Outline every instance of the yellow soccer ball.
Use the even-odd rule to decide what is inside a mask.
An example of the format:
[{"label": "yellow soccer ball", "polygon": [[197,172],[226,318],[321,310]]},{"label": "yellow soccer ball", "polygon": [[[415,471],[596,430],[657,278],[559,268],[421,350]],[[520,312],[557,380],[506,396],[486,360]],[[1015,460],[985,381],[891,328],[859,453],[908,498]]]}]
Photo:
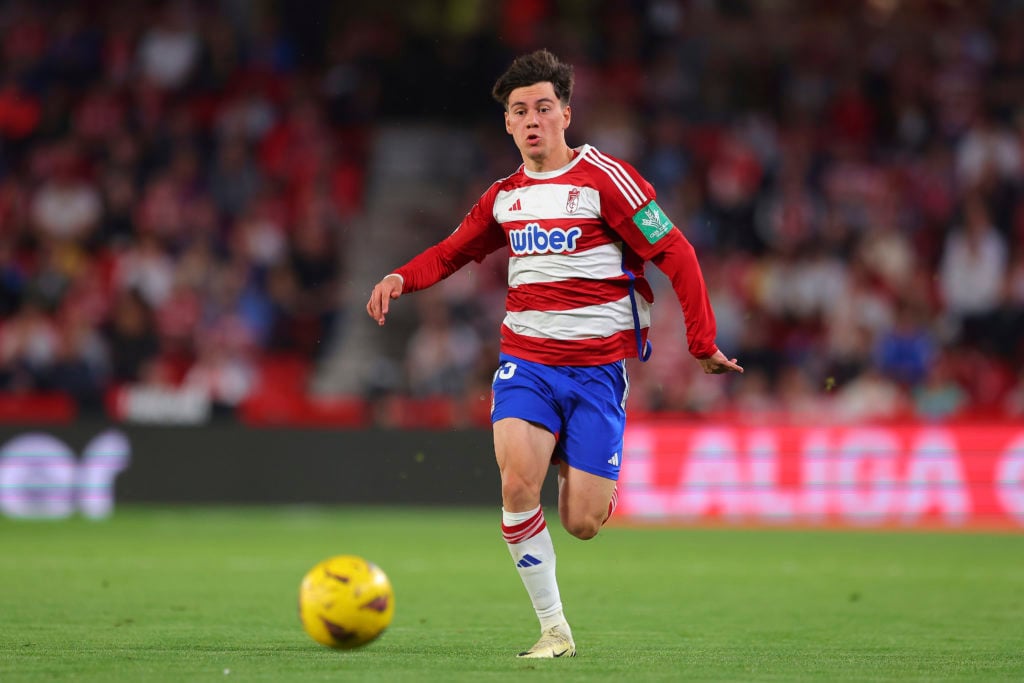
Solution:
[{"label": "yellow soccer ball", "polygon": [[394,599],[392,586],[386,574],[376,565],[358,556],[342,555],[326,559],[310,569],[301,582],[299,594],[299,612],[302,625],[308,635],[325,646],[342,649],[359,647],[376,639],[390,624],[394,610]]}]

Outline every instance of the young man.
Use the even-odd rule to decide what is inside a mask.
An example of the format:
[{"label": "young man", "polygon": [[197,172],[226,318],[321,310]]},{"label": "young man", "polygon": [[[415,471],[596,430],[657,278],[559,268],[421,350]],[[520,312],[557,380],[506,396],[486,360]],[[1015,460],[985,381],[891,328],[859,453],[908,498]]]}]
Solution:
[{"label": "young man", "polygon": [[566,531],[581,540],[594,537],[616,507],[616,483],[621,465],[628,383],[624,359],[649,356],[647,337],[653,293],[643,274],[648,259],[668,275],[683,309],[689,349],[706,373],[743,372],[736,360],[727,358],[715,345],[715,321],[694,249],[656,205],[654,188],[629,165],[586,145],[570,149],[564,136],[571,120],[572,68],[544,49],[516,59],[495,84],[492,95],[505,108],[505,126],[521,153],[524,164],[511,175],[492,184],[451,235],[385,277],[374,287],[367,305],[368,314],[383,326],[392,299],[433,285],[470,262],[503,247],[509,248],[509,286],[498,367],[493,382],[493,437],[502,490],[502,532],[540,621],[541,639],[520,657],[546,658],[576,655],[574,641],[563,611],[555,575],[555,553],[540,504],[541,489],[548,465],[558,462],[559,516]]}]

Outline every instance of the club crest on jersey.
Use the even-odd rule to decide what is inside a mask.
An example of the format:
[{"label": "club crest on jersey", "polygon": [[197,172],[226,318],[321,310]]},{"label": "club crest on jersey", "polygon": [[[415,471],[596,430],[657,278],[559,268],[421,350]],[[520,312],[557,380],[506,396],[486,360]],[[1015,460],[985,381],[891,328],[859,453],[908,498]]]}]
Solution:
[{"label": "club crest on jersey", "polygon": [[553,253],[563,253],[575,250],[577,241],[582,233],[581,227],[573,227],[565,229],[555,227],[548,230],[543,230],[537,222],[526,224],[522,229],[509,230],[508,237],[512,253],[518,256],[534,254]]},{"label": "club crest on jersey", "polygon": [[566,205],[566,213],[572,214],[576,212],[579,207],[580,189],[575,187],[569,190]]}]

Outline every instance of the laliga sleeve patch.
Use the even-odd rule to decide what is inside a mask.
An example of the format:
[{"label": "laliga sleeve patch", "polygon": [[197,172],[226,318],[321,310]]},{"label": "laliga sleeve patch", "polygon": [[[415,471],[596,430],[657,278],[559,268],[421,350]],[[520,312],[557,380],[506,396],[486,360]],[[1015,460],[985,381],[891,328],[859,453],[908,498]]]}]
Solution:
[{"label": "laliga sleeve patch", "polygon": [[672,230],[673,224],[665,215],[656,202],[652,200],[633,216],[633,221],[650,244],[654,244]]}]

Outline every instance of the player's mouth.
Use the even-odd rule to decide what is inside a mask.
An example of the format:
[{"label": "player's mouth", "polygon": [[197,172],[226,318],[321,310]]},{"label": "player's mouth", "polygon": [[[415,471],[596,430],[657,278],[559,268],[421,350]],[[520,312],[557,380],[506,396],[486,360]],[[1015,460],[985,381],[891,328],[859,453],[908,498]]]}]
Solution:
[{"label": "player's mouth", "polygon": [[529,134],[526,138],[527,144],[534,145],[539,144],[541,139],[539,135],[535,134]]}]

